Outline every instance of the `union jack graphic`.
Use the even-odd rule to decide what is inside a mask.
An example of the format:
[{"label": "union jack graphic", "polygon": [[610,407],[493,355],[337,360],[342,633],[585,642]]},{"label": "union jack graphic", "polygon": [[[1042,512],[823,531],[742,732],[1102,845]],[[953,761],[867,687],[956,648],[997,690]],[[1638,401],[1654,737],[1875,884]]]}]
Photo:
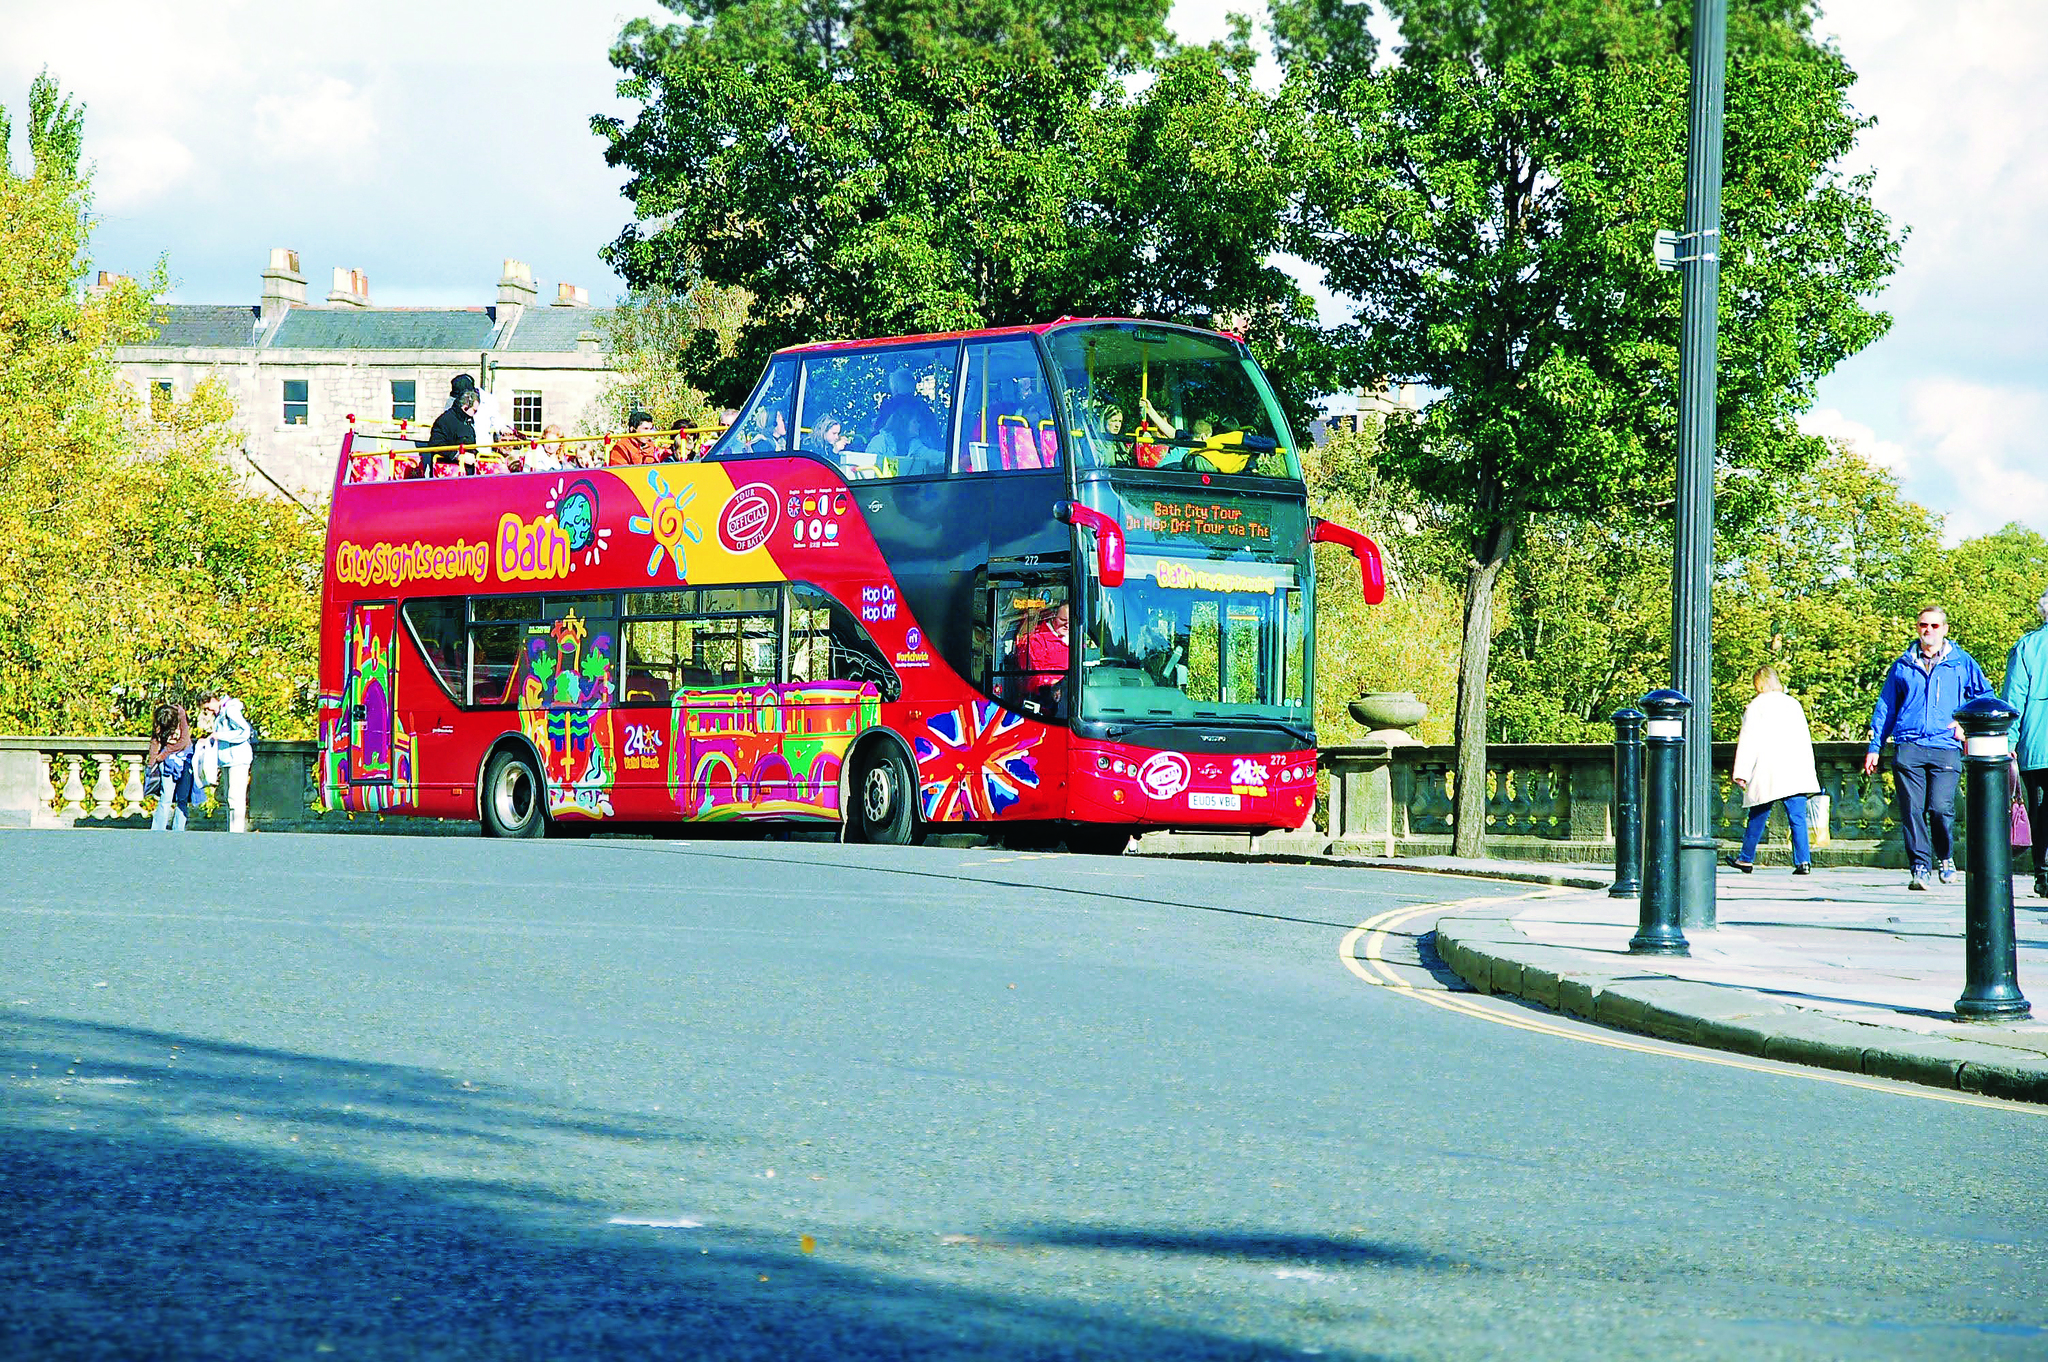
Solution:
[{"label": "union jack graphic", "polygon": [[919,765],[923,816],[930,821],[947,822],[994,818],[1019,800],[1024,790],[1038,788],[1039,778],[1034,750],[1041,736],[1037,730],[1027,731],[1025,718],[988,701],[975,701],[970,705],[933,716],[914,743]]}]

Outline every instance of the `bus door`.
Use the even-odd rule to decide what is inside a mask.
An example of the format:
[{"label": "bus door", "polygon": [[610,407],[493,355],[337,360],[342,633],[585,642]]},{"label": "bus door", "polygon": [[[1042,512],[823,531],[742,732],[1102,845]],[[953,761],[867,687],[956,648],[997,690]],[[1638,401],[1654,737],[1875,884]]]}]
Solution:
[{"label": "bus door", "polygon": [[394,759],[396,651],[395,643],[396,603],[387,601],[352,605],[350,614],[347,692],[349,780],[355,784],[390,784]]},{"label": "bus door", "polygon": [[979,614],[990,623],[987,666],[990,694],[1006,705],[1047,723],[1061,724],[1070,711],[1069,676],[1071,669],[1071,564],[1042,565],[1025,562],[997,563],[990,564],[987,592]]}]

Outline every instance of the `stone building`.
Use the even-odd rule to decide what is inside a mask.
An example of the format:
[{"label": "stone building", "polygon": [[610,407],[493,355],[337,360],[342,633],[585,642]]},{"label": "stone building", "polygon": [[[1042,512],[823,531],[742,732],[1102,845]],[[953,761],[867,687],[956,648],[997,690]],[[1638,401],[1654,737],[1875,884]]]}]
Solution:
[{"label": "stone building", "polygon": [[371,305],[367,278],[361,271],[337,267],[324,305],[310,304],[295,251],[273,249],[257,305],[169,304],[152,340],[116,351],[122,372],[147,399],[158,392],[181,397],[212,373],[222,377],[237,401],[249,460],[256,470],[301,499],[329,493],[348,414],[363,428],[393,432],[401,419],[418,428],[420,439],[447,402],[452,377],[466,371],[496,395],[504,422],[523,431],[595,421],[610,369],[585,290],[563,282],[549,305],[541,306],[530,267],[507,259],[494,305],[462,308],[382,308]]}]

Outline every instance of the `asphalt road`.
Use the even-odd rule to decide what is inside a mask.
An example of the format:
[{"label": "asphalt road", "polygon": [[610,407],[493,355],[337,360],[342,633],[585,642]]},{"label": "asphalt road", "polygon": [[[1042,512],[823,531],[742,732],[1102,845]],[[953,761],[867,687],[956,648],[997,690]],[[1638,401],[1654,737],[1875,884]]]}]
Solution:
[{"label": "asphalt road", "polygon": [[618,840],[524,843],[439,838],[0,833],[0,1357],[294,1358],[811,1357],[2044,1357],[2048,1344],[2048,1112],[1762,1064],[1711,1063],[1580,1027],[1513,1025],[1547,1013],[1447,994],[1408,934],[1377,938],[1390,970],[1360,968],[1358,925],[1383,913],[1527,887],[1393,872],[792,843]]}]

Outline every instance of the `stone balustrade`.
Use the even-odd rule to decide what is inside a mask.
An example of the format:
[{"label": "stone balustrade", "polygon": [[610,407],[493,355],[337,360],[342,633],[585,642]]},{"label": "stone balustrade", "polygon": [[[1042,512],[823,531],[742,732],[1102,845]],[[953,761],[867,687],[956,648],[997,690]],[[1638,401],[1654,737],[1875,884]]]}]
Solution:
[{"label": "stone balustrade", "polygon": [[[155,792],[143,788],[147,739],[126,737],[26,737],[0,737],[0,828],[55,828],[93,825],[146,827],[155,805]],[[314,742],[258,742],[255,746],[249,792],[251,827],[310,829],[347,821],[347,814],[328,814],[313,807],[317,794]],[[191,827],[224,827],[226,820],[218,784],[192,810]]]},{"label": "stone balustrade", "polygon": [[[1488,754],[1487,846],[1491,855],[1518,859],[1612,863],[1613,748],[1594,744],[1498,744]],[[1345,853],[1399,856],[1446,854],[1451,846],[1455,751],[1450,745],[1367,745],[1327,748],[1321,756],[1328,810],[1319,832],[1284,837]],[[147,826],[155,796],[142,788],[146,739],[126,737],[29,737],[0,737],[0,827]],[[1811,803],[1816,862],[1903,866],[1903,850],[1892,812],[1887,775],[1864,776],[1861,743],[1821,743],[1815,748],[1823,794]],[[249,789],[252,827],[308,830],[375,827],[382,818],[318,810],[314,742],[257,742]],[[1740,793],[1725,778],[1732,764],[1733,744],[1716,744],[1713,757],[1721,779],[1714,831],[1723,841],[1738,843],[1746,820]],[[226,824],[217,786],[193,812],[192,827],[220,827]],[[1783,817],[1774,817],[1761,860],[1788,860]],[[1964,822],[1960,795],[1956,827],[1960,843]]]},{"label": "stone balustrade", "polygon": [[[1613,748],[1607,744],[1496,744],[1488,752],[1487,844],[1490,854],[1517,859],[1610,862],[1612,855]],[[1365,745],[1324,749],[1322,759],[1329,808],[1324,833],[1337,851],[1389,856],[1446,854],[1451,846],[1455,750],[1451,745]],[[1815,858],[1822,863],[1903,865],[1903,849],[1892,811],[1888,775],[1863,775],[1864,746],[1859,743],[1819,743],[1814,750],[1823,794],[1810,802]],[[1717,837],[1738,844],[1747,821],[1741,793],[1728,779],[1735,745],[1715,744],[1714,765],[1720,776],[1714,826]],[[1779,861],[1789,859],[1788,835],[1782,816],[1773,816],[1762,858]],[[1963,823],[1960,797],[1956,827],[1960,841]]]}]

